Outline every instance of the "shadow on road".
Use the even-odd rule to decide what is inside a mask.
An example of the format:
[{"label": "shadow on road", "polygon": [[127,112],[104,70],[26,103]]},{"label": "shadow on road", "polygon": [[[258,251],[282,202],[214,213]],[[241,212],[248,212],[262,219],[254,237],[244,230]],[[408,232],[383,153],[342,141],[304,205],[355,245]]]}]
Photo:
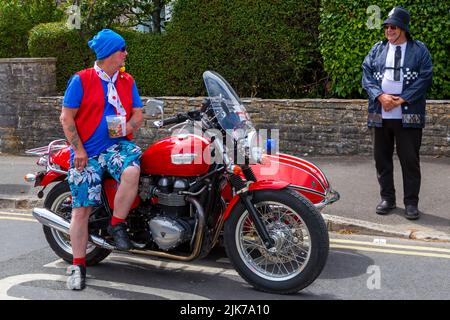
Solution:
[{"label": "shadow on road", "polygon": [[374,265],[374,260],[362,254],[355,251],[332,249],[329,254],[326,266],[318,279],[340,279],[351,278],[359,276],[367,273],[368,266]]}]

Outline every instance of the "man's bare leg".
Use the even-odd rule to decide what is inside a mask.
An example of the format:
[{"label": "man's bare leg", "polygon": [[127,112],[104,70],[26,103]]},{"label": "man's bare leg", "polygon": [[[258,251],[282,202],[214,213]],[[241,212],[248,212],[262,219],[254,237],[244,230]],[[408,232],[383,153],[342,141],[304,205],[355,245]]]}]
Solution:
[{"label": "man's bare leg", "polygon": [[70,237],[73,254],[73,258],[82,258],[86,256],[86,251],[88,239],[88,222],[92,207],[82,207],[78,208],[74,208],[72,211],[72,215],[70,227]]},{"label": "man's bare leg", "polygon": [[114,216],[121,219],[126,219],[132,204],[137,196],[139,180],[140,173],[140,169],[134,166],[130,166],[124,170],[121,176],[121,181],[116,194],[114,204]]},{"label": "man's bare leg", "polygon": [[133,248],[133,247],[126,230],[125,220],[136,197],[138,189],[140,170],[139,168],[132,166],[134,167],[129,167],[124,170],[121,176],[121,181],[115,197],[113,217],[111,221],[111,224],[108,228],[108,232],[114,239],[116,248],[120,250],[127,251]]}]

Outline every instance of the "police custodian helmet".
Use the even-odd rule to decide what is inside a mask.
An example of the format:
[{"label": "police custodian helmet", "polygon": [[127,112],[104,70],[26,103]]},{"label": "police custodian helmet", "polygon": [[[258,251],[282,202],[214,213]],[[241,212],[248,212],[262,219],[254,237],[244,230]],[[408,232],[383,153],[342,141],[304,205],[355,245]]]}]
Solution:
[{"label": "police custodian helmet", "polygon": [[409,30],[410,14],[406,9],[400,6],[396,6],[398,7],[395,7],[389,12],[388,17],[383,23],[383,26],[387,24],[393,25],[399,27],[409,34],[410,32]]}]

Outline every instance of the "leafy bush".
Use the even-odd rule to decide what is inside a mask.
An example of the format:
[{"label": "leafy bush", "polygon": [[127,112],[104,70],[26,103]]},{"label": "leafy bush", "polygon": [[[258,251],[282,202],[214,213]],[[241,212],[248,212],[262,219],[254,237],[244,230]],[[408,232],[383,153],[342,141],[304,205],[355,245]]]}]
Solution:
[{"label": "leafy bush", "polygon": [[55,1],[51,0],[30,0],[26,1],[14,0],[2,0],[0,3],[0,58],[21,57],[25,57],[29,56],[27,45],[28,37],[28,33],[31,28],[39,23],[55,21],[60,21],[64,13],[57,8]]},{"label": "leafy bush", "polygon": [[68,81],[73,74],[89,66],[92,66],[96,56],[92,53],[87,44],[77,30],[70,30],[65,26],[65,22],[53,23],[41,24],[31,29],[28,44],[31,57],[57,57],[57,87],[60,92],[64,91]]},{"label": "leafy bush", "polygon": [[140,95],[157,96],[170,95],[170,91],[167,90],[167,74],[170,61],[167,61],[166,54],[166,49],[165,36],[154,33],[142,33],[135,31],[122,29],[118,29],[117,32],[123,36],[126,41],[128,55],[126,65],[126,71],[130,73],[134,78],[136,82]]},{"label": "leafy bush", "polygon": [[[365,96],[361,85],[362,69],[361,65],[364,58],[375,43],[384,39],[384,29],[369,29],[366,24],[373,13],[367,13],[368,7],[374,3],[368,0],[357,1],[349,0],[322,0],[320,35],[320,49],[323,56],[325,69],[332,80],[332,93],[338,97],[355,98]],[[427,98],[441,99],[450,98],[450,70],[448,66],[448,51],[450,43],[450,16],[446,2],[437,0],[385,0],[376,2],[380,9],[380,25],[386,19],[389,12],[394,6],[401,5],[410,11],[411,15],[410,29],[412,37],[425,43],[430,51],[434,67],[433,84]]]},{"label": "leafy bush", "polygon": [[[258,96],[264,98],[299,97],[316,94],[321,86],[319,80],[323,75],[322,61],[318,49],[318,32],[319,14],[317,0],[309,0],[301,3],[293,0],[237,0],[232,2],[225,0],[178,0],[175,5],[173,19],[163,35],[145,34],[123,29],[119,31],[127,41],[129,55],[127,69],[135,78],[142,95],[179,95],[192,96],[205,94],[201,74],[208,69],[215,70],[224,75],[237,89],[242,96]],[[58,56],[58,86],[60,90],[65,87],[67,79],[74,71],[75,65],[81,67],[85,54],[80,55],[80,50],[85,52],[89,50],[84,40],[77,38],[76,33],[66,30],[61,26],[48,25],[32,29],[33,41],[29,41],[33,56]],[[73,40],[84,43],[71,43]],[[67,64],[61,62],[69,60]]]},{"label": "leafy bush", "polygon": [[[201,73],[209,69],[221,73],[242,96],[255,96],[263,98],[335,97],[358,98],[366,95],[361,86],[362,61],[374,44],[385,37],[382,30],[368,28],[366,24],[370,15],[367,11],[371,1],[333,0],[322,0],[319,13],[319,0],[309,0],[301,2],[294,0],[177,0],[174,9],[173,18],[163,35],[145,34],[125,29],[117,29],[127,41],[128,50],[127,69],[135,78],[141,95],[172,95],[197,96],[205,94]],[[433,85],[428,97],[436,99],[449,98],[449,71],[448,65],[449,31],[449,12],[442,1],[383,0],[380,4],[380,24],[395,5],[404,5],[411,13],[411,32],[414,38],[423,41],[427,46],[432,56],[434,67]],[[77,71],[93,65],[95,57],[86,44],[92,34],[81,37],[78,31],[69,31],[61,24],[49,24],[34,28],[31,32],[30,49],[32,56],[58,56],[58,89],[63,91],[70,76]],[[325,92],[327,74],[331,81]]]},{"label": "leafy bush", "polygon": [[[84,0],[80,0],[76,2],[79,4],[81,19],[81,26],[84,31],[100,30],[104,28],[111,28],[115,26],[130,27],[134,27],[138,25],[145,25],[151,29],[153,28],[159,32],[161,26],[159,19],[154,19],[150,22],[148,17],[155,16],[159,18],[162,9],[170,0],[106,0],[100,1]],[[67,3],[66,6],[71,6],[71,3]]]},{"label": "leafy bush", "polygon": [[175,5],[173,19],[167,30],[167,44],[168,92],[178,95],[197,95],[204,94],[201,74],[208,69],[213,69],[222,74],[237,90],[241,96],[256,96],[264,98],[299,97],[316,94],[319,86],[317,83],[324,73],[318,46],[319,1],[311,0],[301,2],[293,0],[237,0],[233,1],[221,0],[178,0]]},{"label": "leafy bush", "polygon": [[[29,48],[31,56],[36,57],[57,57],[57,88],[60,93],[64,92],[68,81],[72,75],[81,70],[93,66],[95,59],[95,53],[89,48],[85,38],[91,39],[93,35],[84,33],[83,37],[78,30],[69,30],[64,23],[49,23],[39,25],[35,27],[30,31]],[[162,37],[155,34],[143,34],[135,31],[123,29],[115,30],[124,37],[127,43],[128,56],[126,69],[135,79],[139,90],[142,95],[161,95],[166,93],[164,90],[165,84],[160,75],[164,72],[164,62],[162,59],[161,50],[162,44],[160,40]]]}]

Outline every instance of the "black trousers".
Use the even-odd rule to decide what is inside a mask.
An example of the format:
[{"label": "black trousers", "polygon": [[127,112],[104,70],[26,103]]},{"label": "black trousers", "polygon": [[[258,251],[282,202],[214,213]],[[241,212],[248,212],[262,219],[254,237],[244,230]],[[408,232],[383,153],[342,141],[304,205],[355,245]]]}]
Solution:
[{"label": "black trousers", "polygon": [[376,167],[378,181],[380,185],[380,194],[382,199],[392,202],[396,201],[393,172],[394,168],[393,163],[394,144],[396,149],[400,162],[402,171],[404,195],[404,205],[418,205],[421,180],[420,161],[419,154],[422,138],[422,128],[403,128],[401,120],[393,119],[383,119],[383,124],[381,128],[374,128],[374,156]]}]

